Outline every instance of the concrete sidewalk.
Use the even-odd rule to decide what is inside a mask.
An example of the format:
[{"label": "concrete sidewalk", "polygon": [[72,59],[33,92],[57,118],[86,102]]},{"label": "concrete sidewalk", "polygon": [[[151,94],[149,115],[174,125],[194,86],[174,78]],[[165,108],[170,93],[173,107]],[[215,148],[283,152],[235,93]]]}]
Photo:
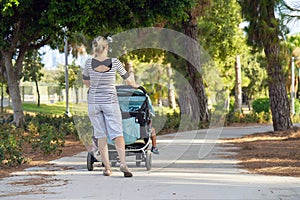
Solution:
[{"label": "concrete sidewalk", "polygon": [[[72,157],[67,157],[52,161],[53,165],[43,168],[30,168],[22,172],[15,173],[14,176],[0,180],[0,199],[104,199],[113,200],[118,199],[122,200],[149,199],[153,200],[172,199],[257,199],[300,199],[300,178],[256,175],[248,173],[238,168],[236,161],[226,157],[233,147],[228,145],[224,146],[215,143],[215,140],[205,139],[206,130],[198,131],[159,136],[158,139],[158,145],[160,149],[160,155],[153,155],[152,170],[147,172],[143,162],[141,167],[136,167],[133,158],[128,156],[129,166],[134,174],[134,178],[123,178],[117,167],[115,168],[111,177],[104,177],[98,163],[96,163],[94,171],[87,171],[86,164],[87,152],[83,152]],[[270,126],[223,128],[221,138],[235,137],[239,137],[243,135],[258,132],[262,132],[271,130]],[[201,158],[201,149],[214,147],[204,158]],[[29,185],[25,183],[29,180],[34,184]]]}]

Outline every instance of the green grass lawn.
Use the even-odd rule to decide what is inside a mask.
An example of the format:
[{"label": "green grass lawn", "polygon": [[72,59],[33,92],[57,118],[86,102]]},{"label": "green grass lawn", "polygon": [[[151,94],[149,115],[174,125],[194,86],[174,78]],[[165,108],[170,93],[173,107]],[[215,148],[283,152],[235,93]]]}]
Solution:
[{"label": "green grass lawn", "polygon": [[[58,103],[50,104],[41,104],[39,108],[36,103],[23,103],[23,110],[26,112],[39,113],[45,114],[62,115],[66,113],[66,106],[65,102],[56,102]],[[69,106],[69,110],[72,115],[75,113],[78,114],[87,114],[87,105],[86,103],[82,103],[78,104],[70,103]],[[163,107],[153,106],[155,113],[160,115],[173,114],[174,110],[170,109],[171,108]],[[10,105],[7,109],[12,109]],[[180,110],[176,110],[177,112]]]},{"label": "green grass lawn", "polygon": [[[36,103],[23,103],[23,110],[26,112],[40,113],[45,114],[62,115],[66,113],[66,106],[65,102],[57,102],[59,103],[51,104],[41,104],[39,108]],[[72,104],[72,102],[69,106],[69,109],[71,113],[72,114],[76,112],[77,113],[86,113],[87,111],[87,104]],[[7,109],[11,109],[11,105],[10,107],[7,107]]]},{"label": "green grass lawn", "polygon": [[41,104],[39,108],[36,104],[30,103],[23,103],[23,110],[27,112],[41,113],[50,114],[60,115],[65,113],[66,107],[67,106],[60,104],[62,105],[56,104]]}]

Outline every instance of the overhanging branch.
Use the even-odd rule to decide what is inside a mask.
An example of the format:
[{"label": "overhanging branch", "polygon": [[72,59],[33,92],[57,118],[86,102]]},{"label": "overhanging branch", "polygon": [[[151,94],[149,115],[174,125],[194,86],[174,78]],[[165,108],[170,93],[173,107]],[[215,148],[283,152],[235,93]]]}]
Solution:
[{"label": "overhanging branch", "polygon": [[[289,10],[291,11],[300,12],[300,4],[299,5],[293,2],[288,3],[285,1],[283,1],[284,7],[285,7]],[[297,8],[298,6],[299,8]],[[292,5],[289,5],[290,4]]]}]

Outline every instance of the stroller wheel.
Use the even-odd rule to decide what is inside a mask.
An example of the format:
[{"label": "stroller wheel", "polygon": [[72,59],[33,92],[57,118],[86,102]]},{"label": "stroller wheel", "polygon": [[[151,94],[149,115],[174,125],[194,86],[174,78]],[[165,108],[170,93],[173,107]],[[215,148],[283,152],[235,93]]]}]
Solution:
[{"label": "stroller wheel", "polygon": [[145,161],[146,168],[149,172],[150,171],[152,167],[152,152],[148,150],[146,153],[146,163]]},{"label": "stroller wheel", "polygon": [[140,167],[142,158],[141,154],[137,154],[136,157],[136,166],[139,167]]},{"label": "stroller wheel", "polygon": [[94,157],[92,152],[88,152],[87,159],[87,167],[88,171],[92,171],[93,169]]}]

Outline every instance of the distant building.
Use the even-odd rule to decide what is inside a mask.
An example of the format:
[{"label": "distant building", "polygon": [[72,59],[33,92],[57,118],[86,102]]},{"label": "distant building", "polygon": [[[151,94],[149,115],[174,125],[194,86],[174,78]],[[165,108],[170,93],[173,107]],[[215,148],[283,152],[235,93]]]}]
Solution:
[{"label": "distant building", "polygon": [[[52,49],[48,46],[43,46],[45,47],[40,48],[40,52],[42,55],[42,62],[44,65],[45,69],[49,70],[53,70],[58,68],[56,67],[59,65],[65,65],[65,55],[64,53],[60,53],[58,49]],[[71,64],[73,61],[75,59],[75,63],[80,66],[83,67],[85,61],[88,55],[80,55],[77,57],[79,58],[74,58],[72,54],[69,54],[68,57],[68,64]]]}]

